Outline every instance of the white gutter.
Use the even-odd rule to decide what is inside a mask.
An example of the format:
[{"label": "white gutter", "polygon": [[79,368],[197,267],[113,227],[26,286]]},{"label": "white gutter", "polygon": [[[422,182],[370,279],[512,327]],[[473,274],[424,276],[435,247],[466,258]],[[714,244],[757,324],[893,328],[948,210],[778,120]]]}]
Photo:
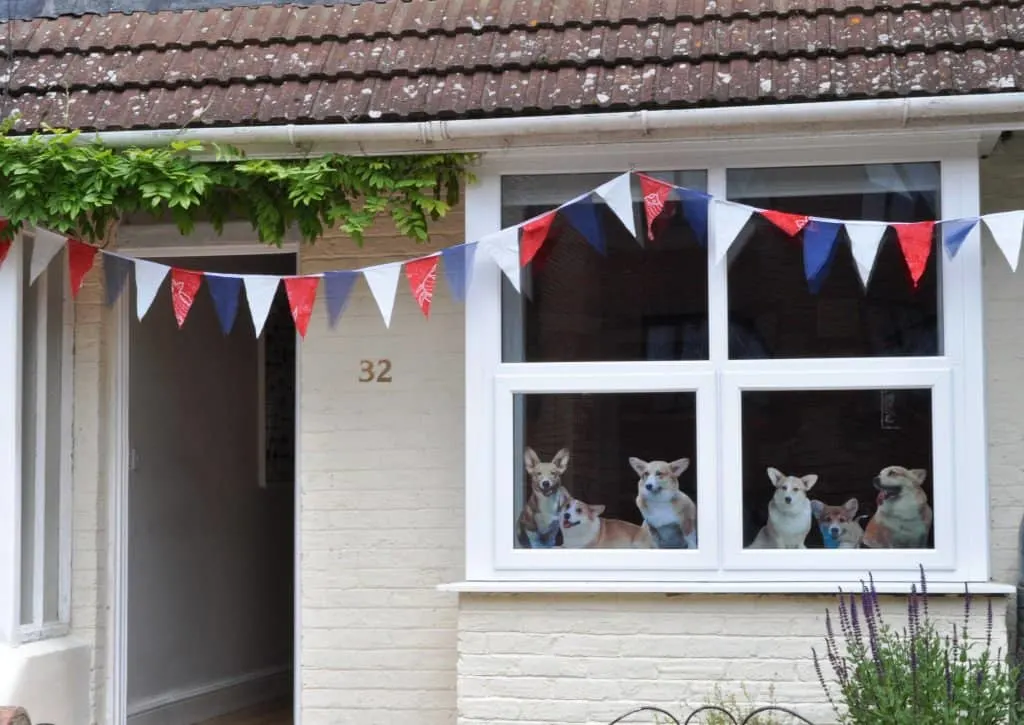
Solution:
[{"label": "white gutter", "polygon": [[265,147],[266,153],[328,151],[364,154],[408,153],[442,151],[481,151],[500,148],[607,142],[624,139],[667,140],[705,140],[779,135],[792,136],[877,132],[934,132],[958,130],[985,132],[1024,129],[1024,92],[989,94],[838,101],[732,107],[537,116],[417,122],[253,126],[105,132],[83,135],[83,139],[98,138],[110,146],[154,146],[185,140],[253,148]]}]

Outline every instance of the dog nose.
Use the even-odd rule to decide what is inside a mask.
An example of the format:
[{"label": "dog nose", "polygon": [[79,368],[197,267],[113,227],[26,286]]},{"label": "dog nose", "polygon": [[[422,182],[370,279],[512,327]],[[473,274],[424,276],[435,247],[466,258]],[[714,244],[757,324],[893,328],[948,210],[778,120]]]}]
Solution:
[{"label": "dog nose", "polygon": [[570,513],[566,512],[563,516],[566,521],[569,521],[570,519]]},{"label": "dog nose", "polygon": [[654,484],[650,482],[649,482],[645,484],[645,486],[646,490],[651,491],[655,490],[654,489]]},{"label": "dog nose", "polygon": [[834,527],[830,529],[830,533],[833,538],[837,538],[840,536],[840,532],[839,528],[835,527]]},{"label": "dog nose", "polygon": [[786,496],[784,499],[787,504],[792,503],[792,497],[790,496]]}]

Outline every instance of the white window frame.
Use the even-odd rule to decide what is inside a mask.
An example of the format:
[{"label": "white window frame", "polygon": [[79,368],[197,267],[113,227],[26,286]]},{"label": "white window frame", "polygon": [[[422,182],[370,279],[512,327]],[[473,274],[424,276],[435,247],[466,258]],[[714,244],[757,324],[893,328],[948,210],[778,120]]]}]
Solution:
[{"label": "white window frame", "polygon": [[[22,382],[35,381],[38,400],[45,399],[45,376],[36,371],[22,371],[22,350],[26,337],[22,324],[25,279],[23,274],[25,237],[32,232],[18,235],[11,247],[0,278],[0,283],[14,287],[14,293],[5,295],[13,301],[12,321],[15,360],[3,363],[4,367],[10,365],[16,394],[11,397],[17,404],[13,425],[15,448],[12,462],[5,468],[15,474],[3,480],[17,490],[2,493],[5,500],[16,504],[6,547],[13,565],[14,586],[10,602],[1,608],[9,625],[6,638],[15,645],[66,635],[70,631],[72,520],[73,350],[74,312],[69,286],[69,276],[65,255],[58,255],[28,290],[45,303],[37,306],[41,313],[36,322],[41,346],[36,359],[42,363],[52,351],[46,349],[46,300],[49,284],[60,284],[64,290],[61,344],[61,388],[60,467],[58,527],[57,619],[45,620],[46,502],[45,468],[37,462],[45,458],[47,444],[45,407],[37,413],[35,430],[26,429],[22,419]],[[22,435],[35,435],[42,445],[37,444],[34,489],[33,562],[25,562],[21,545],[23,492],[21,450]],[[32,610],[30,622],[22,623],[21,597],[21,575],[23,566],[32,566]]]},{"label": "white window frame", "polygon": [[[728,360],[725,331],[727,324],[726,265],[709,260],[710,359],[706,361],[599,363],[502,363],[501,271],[486,254],[476,254],[466,309],[466,581],[447,588],[474,591],[835,591],[836,583],[857,583],[870,572],[881,585],[903,590],[919,577],[918,564],[924,565],[933,588],[962,589],[963,582],[986,583],[989,579],[989,532],[984,391],[982,257],[976,228],[953,262],[940,251],[943,356],[923,358]],[[513,398],[514,393],[695,390],[701,431],[711,420],[716,430],[738,429],[740,390],[782,386],[799,379],[804,390],[810,376],[824,389],[932,387],[936,549],[905,554],[889,551],[743,551],[739,506],[728,507],[726,481],[739,476],[735,444],[701,433],[697,442],[700,548],[696,551],[641,551],[519,550],[512,543],[515,468]],[[707,170],[707,191],[718,198],[726,198],[726,169],[926,162],[939,163],[941,218],[979,215],[979,136],[962,133],[943,135],[800,138],[777,142],[769,149],[757,141],[688,145],[655,143],[540,149],[484,158],[465,196],[467,240],[477,240],[500,229],[502,175],[600,172]],[[969,482],[958,493],[953,481]]]}]

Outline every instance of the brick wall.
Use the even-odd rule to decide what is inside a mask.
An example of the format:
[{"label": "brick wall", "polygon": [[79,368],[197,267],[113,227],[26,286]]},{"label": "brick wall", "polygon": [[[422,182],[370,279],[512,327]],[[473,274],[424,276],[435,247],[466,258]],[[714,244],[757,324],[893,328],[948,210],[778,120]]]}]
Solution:
[{"label": "brick wall", "polygon": [[[436,584],[461,578],[463,559],[464,363],[462,306],[453,302],[444,278],[438,280],[430,322],[424,320],[402,277],[390,330],[386,328],[364,280],[359,280],[336,330],[328,331],[322,296],[300,353],[301,430],[300,434],[303,638],[301,648],[303,725],[372,725],[403,722],[446,723],[455,721],[457,597],[436,591]],[[301,252],[302,272],[349,268],[422,254],[425,248],[399,239],[385,228],[361,250],[348,239],[329,239]],[[455,213],[436,227],[432,246],[439,248],[463,242],[463,214]],[[358,383],[361,359],[390,359],[392,383]]]}]

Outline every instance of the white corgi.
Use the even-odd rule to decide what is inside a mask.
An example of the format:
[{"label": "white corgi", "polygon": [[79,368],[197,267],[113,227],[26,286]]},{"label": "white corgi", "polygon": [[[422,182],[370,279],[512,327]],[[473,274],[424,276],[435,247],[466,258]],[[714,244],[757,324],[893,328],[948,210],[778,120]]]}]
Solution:
[{"label": "white corgi", "polygon": [[636,504],[644,520],[643,526],[649,533],[654,548],[697,548],[697,507],[693,500],[680,490],[678,478],[689,468],[690,460],[684,457],[671,462],[657,461],[647,462],[631,456],[628,461],[639,476]]},{"label": "white corgi", "polygon": [[812,521],[812,507],[806,493],[814,486],[818,479],[817,474],[810,474],[799,477],[785,475],[776,469],[769,466],[766,472],[776,490],[769,504],[768,520],[748,548],[753,549],[773,548],[778,549],[806,549],[805,540],[810,530]]},{"label": "white corgi", "polygon": [[651,548],[650,537],[640,526],[617,519],[606,519],[599,517],[605,510],[605,505],[590,505],[576,499],[570,499],[560,518],[560,523],[564,548]]}]

